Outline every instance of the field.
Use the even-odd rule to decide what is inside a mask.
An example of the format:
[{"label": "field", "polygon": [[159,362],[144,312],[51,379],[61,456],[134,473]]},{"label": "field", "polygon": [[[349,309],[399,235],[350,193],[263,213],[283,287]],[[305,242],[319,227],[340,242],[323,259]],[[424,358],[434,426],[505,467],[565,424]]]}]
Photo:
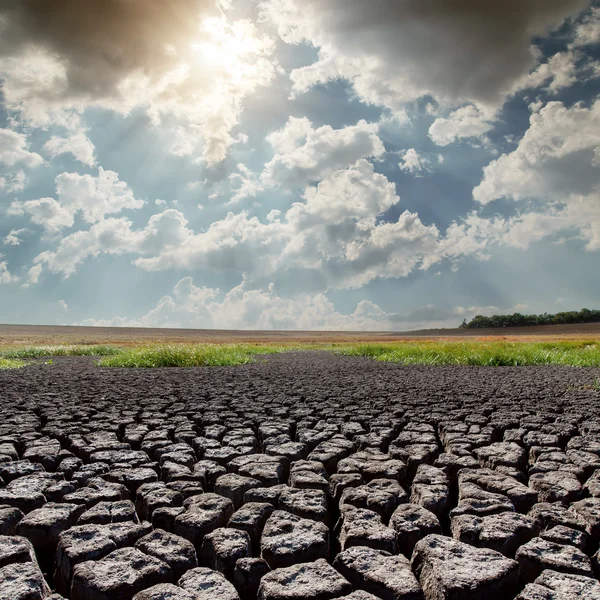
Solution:
[{"label": "field", "polygon": [[[8,597],[67,599],[187,600],[398,599],[499,599],[599,598],[600,488],[600,369],[596,360],[598,332],[587,326],[521,336],[476,336],[399,334],[242,333],[71,329],[0,327],[0,357],[26,362],[25,368],[0,370],[0,536],[0,588]],[[98,360],[123,366],[170,366],[166,368],[117,368],[97,365]],[[551,591],[569,589],[566,596]]]}]

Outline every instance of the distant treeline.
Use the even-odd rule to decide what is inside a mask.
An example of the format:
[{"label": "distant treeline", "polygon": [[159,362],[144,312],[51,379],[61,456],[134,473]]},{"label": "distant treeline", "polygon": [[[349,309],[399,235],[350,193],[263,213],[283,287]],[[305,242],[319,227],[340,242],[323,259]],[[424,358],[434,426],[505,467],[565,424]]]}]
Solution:
[{"label": "distant treeline", "polygon": [[463,328],[495,328],[527,326],[561,324],[585,323],[600,322],[600,310],[592,310],[584,308],[579,311],[571,311],[552,314],[547,313],[536,315],[527,315],[516,313],[509,315],[494,315],[489,317],[478,315],[468,322],[464,320],[460,327]]}]

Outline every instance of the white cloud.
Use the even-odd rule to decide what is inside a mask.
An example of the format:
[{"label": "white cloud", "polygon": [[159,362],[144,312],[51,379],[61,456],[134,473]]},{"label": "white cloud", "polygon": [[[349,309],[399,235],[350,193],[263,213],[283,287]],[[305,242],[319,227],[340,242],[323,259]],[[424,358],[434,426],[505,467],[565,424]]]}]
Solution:
[{"label": "white cloud", "polygon": [[[4,2],[0,7],[0,75],[3,79],[3,92],[7,108],[35,128],[58,124],[74,130],[81,126],[80,116],[86,108],[96,106],[128,115],[136,106],[146,111],[156,125],[168,117],[177,138],[172,148],[176,154],[192,154],[200,144],[203,159],[210,165],[223,161],[231,145],[243,139],[232,135],[232,129],[238,124],[244,98],[262,86],[269,85],[275,74],[276,63],[273,57],[273,40],[259,32],[249,19],[228,22],[223,10],[228,4],[219,0],[171,0],[167,2],[132,2],[128,0],[67,0],[49,10],[45,3]],[[90,159],[89,148],[78,143],[74,148],[85,161]]]},{"label": "white cloud", "polygon": [[125,209],[139,209],[144,205],[143,201],[135,198],[132,191],[126,183],[119,180],[118,173],[99,167],[98,176],[84,175],[73,173],[64,173],[56,177],[56,189],[60,203],[73,212],[81,211],[83,217],[87,222],[92,223],[102,220],[106,215],[118,213]]},{"label": "white cloud", "polygon": [[0,129],[0,163],[8,167],[13,167],[17,165],[23,165],[29,167],[34,167],[43,164],[44,160],[38,153],[28,151],[27,136],[9,129]]},{"label": "white cloud", "polygon": [[592,8],[590,14],[586,16],[576,28],[573,44],[573,46],[578,47],[591,46],[600,43],[600,7],[597,6]]},{"label": "white cloud", "polygon": [[20,170],[8,173],[4,176],[0,178],[0,190],[3,190],[7,193],[11,193],[23,191],[27,185],[28,181],[24,170]]},{"label": "white cloud", "polygon": [[30,217],[32,223],[42,226],[50,233],[56,233],[62,229],[73,226],[74,220],[73,215],[71,211],[63,206],[53,198],[42,198],[23,202],[13,202],[8,209],[7,214],[12,215],[20,215],[27,213]]},{"label": "white cloud", "polygon": [[26,288],[39,283],[39,279],[42,271],[42,266],[39,264],[35,264],[37,265],[32,266],[28,271],[26,282],[21,286]]},{"label": "white cloud", "polygon": [[13,276],[10,272],[6,261],[2,260],[3,256],[0,254],[0,284],[7,284],[14,283],[18,281],[18,277]]},{"label": "white cloud", "polygon": [[64,312],[68,312],[69,308],[68,305],[64,299],[62,299],[58,301],[58,305],[62,308]]},{"label": "white cloud", "polygon": [[419,177],[423,171],[430,171],[431,161],[425,157],[412,147],[400,155],[401,159],[399,163],[399,168],[416,176]]},{"label": "white cloud", "polygon": [[444,146],[448,145],[458,140],[466,138],[471,138],[482,141],[487,133],[494,127],[494,118],[493,114],[482,110],[473,105],[469,105],[458,109],[453,112],[446,118],[437,118],[430,127],[429,132],[429,136],[437,145]]},{"label": "white cloud", "polygon": [[54,157],[63,154],[70,153],[73,157],[84,165],[92,167],[96,165],[95,148],[83,130],[80,130],[75,132],[67,137],[53,136],[44,144],[44,150]]},{"label": "white cloud", "polygon": [[80,211],[84,220],[90,223],[95,223],[103,220],[107,215],[118,213],[125,209],[139,209],[144,205],[144,201],[135,198],[132,191],[125,182],[120,181],[118,173],[100,168],[97,176],[85,175],[74,173],[63,173],[57,176],[55,180],[58,199],[50,198],[44,198],[22,202],[12,202],[7,214],[19,215],[25,213],[29,214],[32,222],[42,226],[50,233],[55,233],[64,228],[73,227],[75,215]]},{"label": "white cloud", "polygon": [[429,95],[451,107],[469,102],[497,108],[517,80],[535,66],[535,57],[531,50],[532,36],[544,34],[568,17],[587,7],[587,0],[546,0],[542,2],[524,2],[520,0],[491,0],[484,2],[469,0],[432,0],[425,2],[406,0],[379,0],[375,9],[371,3],[360,0],[263,0],[263,15],[277,27],[281,38],[288,43],[309,42],[319,49],[319,61],[292,71],[291,76],[296,92],[301,93],[313,85],[341,77],[351,81],[358,96],[365,102],[385,106],[402,114],[405,102]]},{"label": "white cloud", "polygon": [[302,187],[308,183],[321,181],[333,172],[354,163],[361,158],[380,157],[385,153],[385,149],[378,135],[378,125],[362,120],[355,125],[336,130],[327,125],[315,129],[307,118],[291,117],[283,128],[270,134],[267,138],[273,147],[276,155],[266,165],[261,177],[262,183],[269,186]]},{"label": "white cloud", "polygon": [[473,191],[473,198],[483,205],[503,197],[519,200],[535,197],[561,199],[570,194],[590,194],[599,191],[600,174],[595,158],[600,147],[600,99],[591,106],[587,108],[579,103],[568,109],[562,102],[551,102],[530,117],[530,126],[515,151],[503,155],[485,167],[483,180]]},{"label": "white cloud", "polygon": [[377,277],[402,277],[419,267],[427,255],[437,248],[439,233],[435,226],[425,226],[415,213],[403,212],[395,222],[377,222],[377,217],[399,202],[393,183],[374,171],[373,166],[365,160],[359,160],[353,167],[333,172],[316,187],[306,187],[303,201],[294,203],[285,213],[271,212],[265,222],[244,212],[230,213],[222,220],[213,222],[205,232],[194,233],[181,212],[171,209],[153,216],[144,229],[135,230],[128,219],[108,219],[96,224],[88,231],[80,231],[62,239],[55,250],[42,253],[36,260],[53,270],[70,276],[85,259],[104,253],[112,254],[131,253],[135,255],[134,263],[144,270],[189,269],[213,269],[238,272],[256,287],[270,277],[280,285],[312,286],[317,290],[360,286]]},{"label": "white cloud", "polygon": [[185,277],[176,284],[171,295],[162,297],[151,311],[139,318],[115,317],[111,319],[88,319],[78,324],[102,326],[186,327],[220,329],[296,330],[365,331],[418,329],[436,327],[457,327],[464,318],[470,319],[477,314],[488,315],[517,310],[523,306],[518,306],[504,311],[494,306],[484,307],[453,307],[445,309],[429,305],[410,312],[406,315],[387,312],[373,302],[364,300],[359,302],[353,312],[341,314],[324,294],[301,294],[294,297],[281,297],[274,293],[272,285],[263,290],[247,290],[242,284],[223,294],[217,289],[195,286],[191,277]]},{"label": "white cloud", "polygon": [[13,229],[4,237],[3,241],[4,245],[13,246],[17,246],[21,244],[22,240],[21,236],[29,232],[24,228],[20,229]]}]

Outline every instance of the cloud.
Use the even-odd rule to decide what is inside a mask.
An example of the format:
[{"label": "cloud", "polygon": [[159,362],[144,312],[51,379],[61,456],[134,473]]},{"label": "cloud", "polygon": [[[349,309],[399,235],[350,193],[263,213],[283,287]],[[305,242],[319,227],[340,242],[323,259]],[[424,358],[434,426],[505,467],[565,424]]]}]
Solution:
[{"label": "cloud", "polygon": [[0,284],[9,284],[14,283],[18,281],[18,277],[13,276],[8,269],[7,261],[2,260],[3,256],[0,254]]},{"label": "cloud", "polygon": [[53,198],[42,198],[40,199],[23,202],[13,202],[10,206],[7,212],[8,215],[22,215],[26,213],[30,216],[31,222],[44,227],[47,232],[52,233],[56,233],[65,228],[71,227],[74,223],[73,213],[67,208],[63,206]]},{"label": "cloud", "polygon": [[43,164],[44,160],[40,155],[27,149],[27,136],[9,129],[0,129],[0,163],[8,167],[13,167],[17,165],[21,165],[29,167],[34,167]]},{"label": "cloud", "polygon": [[96,165],[95,148],[93,144],[86,135],[84,131],[78,131],[67,137],[53,136],[44,144],[44,150],[53,157],[60,155],[69,153],[78,161],[87,166],[92,167]]},{"label": "cloud", "polygon": [[430,170],[431,163],[427,158],[417,152],[414,148],[410,148],[400,155],[401,159],[399,163],[399,168],[403,171],[408,172],[418,177],[421,176],[422,172]]},{"label": "cloud", "polygon": [[266,165],[261,177],[262,183],[268,186],[301,187],[309,183],[321,181],[331,173],[363,158],[382,156],[386,152],[383,144],[377,134],[379,126],[362,120],[355,125],[335,130],[327,125],[315,129],[307,118],[291,117],[283,128],[270,134],[267,138],[274,150],[275,155]]},{"label": "cloud", "polygon": [[100,167],[97,176],[85,175],[74,173],[63,173],[57,176],[55,181],[58,200],[51,198],[44,198],[22,202],[13,202],[9,209],[9,214],[17,215],[27,213],[33,223],[43,226],[50,234],[73,226],[75,216],[79,211],[83,219],[89,223],[95,223],[103,220],[107,215],[118,213],[125,209],[138,210],[144,205],[144,201],[136,199],[127,184],[120,180],[117,173]]},{"label": "cloud", "polygon": [[62,299],[58,301],[58,305],[62,308],[64,312],[68,312],[69,308],[68,305],[64,299]]},{"label": "cloud", "polygon": [[379,0],[376,6],[361,0],[263,0],[263,15],[276,27],[283,40],[289,43],[309,42],[319,49],[319,61],[291,72],[296,92],[301,93],[313,85],[341,77],[351,81],[358,96],[368,103],[386,106],[395,111],[402,112],[404,103],[428,95],[445,104],[458,105],[469,102],[492,107],[499,106],[516,81],[535,66],[536,59],[531,50],[532,36],[543,35],[589,5],[587,0],[546,0],[542,2],[524,2],[520,0],[432,0],[425,2],[406,0]]},{"label": "cloud", "polygon": [[532,198],[545,198],[560,199],[572,194],[591,194],[599,192],[600,118],[600,99],[588,108],[579,103],[568,109],[562,102],[550,102],[530,116],[530,126],[515,150],[498,158],[485,167],[482,181],[473,191],[473,198],[483,205],[504,197],[517,201]]},{"label": "cloud", "polygon": [[131,222],[126,218],[110,219],[96,223],[87,231],[79,231],[61,239],[56,249],[39,254],[36,262],[45,264],[54,272],[70,276],[85,259],[102,254],[134,254],[134,265],[149,271],[176,269],[205,269],[240,273],[252,287],[260,287],[268,278],[283,286],[309,286],[316,291],[333,288],[359,287],[377,277],[404,277],[417,268],[438,246],[439,232],[435,226],[425,226],[416,214],[405,211],[393,222],[378,222],[378,217],[400,201],[393,184],[376,172],[371,164],[362,158],[352,167],[335,171],[314,187],[306,187],[302,201],[296,202],[285,212],[271,212],[265,221],[249,216],[247,212],[230,213],[223,219],[213,222],[205,232],[194,233],[181,211],[172,209],[153,215],[144,229],[134,229]]},{"label": "cloud", "polygon": [[466,138],[473,138],[480,141],[484,139],[486,133],[490,131],[494,125],[494,119],[493,114],[487,113],[473,105],[469,105],[453,111],[447,118],[437,118],[429,129],[429,136],[433,142],[440,146],[446,146],[458,140]]},{"label": "cloud", "polygon": [[572,46],[579,47],[591,46],[600,43],[600,7],[597,6],[592,8],[590,12],[576,27],[574,39]]},{"label": "cloud", "polygon": [[[227,3],[216,0],[144,0],[67,0],[51,6],[44,0],[17,2],[0,0],[0,73],[6,106],[29,124],[39,127],[59,125],[72,129],[80,128],[80,115],[87,107],[96,106],[126,114],[136,107],[145,109],[156,125],[165,117],[174,118],[178,142],[172,149],[177,153],[194,153],[200,140],[203,158],[209,165],[221,162],[236,139],[230,133],[238,123],[244,98],[260,86],[269,84],[275,73],[272,40],[258,32],[252,22],[246,19],[228,22],[223,10]],[[90,157],[86,150],[81,156]]]},{"label": "cloud", "polygon": [[28,180],[24,170],[19,170],[15,172],[11,172],[0,178],[0,189],[8,193],[19,192],[24,190],[27,185]]},{"label": "cloud", "polygon": [[191,277],[185,277],[176,284],[171,294],[161,298],[153,309],[139,318],[116,317],[109,319],[87,319],[78,325],[108,326],[180,327],[222,329],[365,331],[433,328],[438,327],[457,327],[464,318],[470,319],[477,314],[488,315],[523,309],[523,305],[504,310],[494,306],[484,307],[453,307],[445,309],[430,305],[414,310],[405,315],[387,312],[375,303],[366,300],[360,301],[352,312],[342,314],[324,294],[302,294],[292,297],[277,296],[272,285],[263,290],[247,290],[242,283],[224,294],[218,289],[195,286]]},{"label": "cloud", "polygon": [[13,246],[19,246],[22,242],[21,236],[29,232],[25,227],[20,229],[13,229],[4,237],[3,241],[4,245]]}]

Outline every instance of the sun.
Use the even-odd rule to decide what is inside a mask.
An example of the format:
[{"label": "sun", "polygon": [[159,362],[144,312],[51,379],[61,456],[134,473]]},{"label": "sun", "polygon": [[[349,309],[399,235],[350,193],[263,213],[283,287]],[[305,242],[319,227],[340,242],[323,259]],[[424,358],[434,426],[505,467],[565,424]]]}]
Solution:
[{"label": "sun", "polygon": [[203,21],[201,27],[201,41],[192,43],[191,47],[195,60],[205,67],[225,72],[232,76],[242,76],[241,70],[249,63],[259,58],[268,48],[270,42],[258,36],[255,27],[250,21],[238,20],[231,24],[223,18],[210,18]]}]

